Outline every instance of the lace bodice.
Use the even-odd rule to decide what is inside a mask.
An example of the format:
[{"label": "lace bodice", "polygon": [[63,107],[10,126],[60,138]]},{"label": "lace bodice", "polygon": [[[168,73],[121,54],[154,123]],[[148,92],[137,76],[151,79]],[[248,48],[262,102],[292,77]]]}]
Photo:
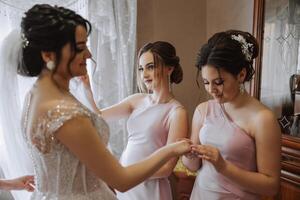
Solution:
[{"label": "lace bodice", "polygon": [[77,101],[64,100],[60,100],[43,115],[38,117],[36,123],[30,125],[28,122],[28,112],[30,108],[31,100],[31,96],[29,93],[26,103],[23,116],[23,130],[26,136],[26,140],[29,145],[34,166],[36,182],[36,189],[32,196],[32,199],[37,200],[46,200],[50,199],[61,200],[77,200],[104,199],[106,200],[117,199],[105,183],[98,178],[81,163],[78,158],[74,155],[62,144],[55,138],[55,132],[69,120],[76,117],[86,117],[90,119],[101,137],[104,143],[107,144],[109,135],[109,131],[108,126],[101,116],[90,111]]}]

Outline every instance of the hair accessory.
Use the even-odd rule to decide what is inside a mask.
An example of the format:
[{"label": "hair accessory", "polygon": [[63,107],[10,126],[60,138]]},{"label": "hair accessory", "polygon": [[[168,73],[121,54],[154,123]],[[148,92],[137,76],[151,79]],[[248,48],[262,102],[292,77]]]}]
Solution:
[{"label": "hair accessory", "polygon": [[242,50],[243,55],[244,53],[245,59],[249,62],[250,62],[252,57],[252,53],[249,50],[249,48],[253,48],[253,44],[247,42],[243,36],[239,34],[237,35],[231,35],[231,38],[234,40],[238,41],[240,43]]},{"label": "hair accessory", "polygon": [[46,67],[51,71],[55,68],[55,64],[54,61],[50,61],[52,60],[48,61],[46,64]]},{"label": "hair accessory", "polygon": [[21,34],[22,43],[22,47],[25,48],[29,45],[29,42],[24,33]]}]

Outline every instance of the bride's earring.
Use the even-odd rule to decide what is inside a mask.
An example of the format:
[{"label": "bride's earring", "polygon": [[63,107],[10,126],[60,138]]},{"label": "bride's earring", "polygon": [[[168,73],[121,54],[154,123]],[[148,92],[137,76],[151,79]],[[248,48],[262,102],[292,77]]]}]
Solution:
[{"label": "bride's earring", "polygon": [[51,60],[47,62],[46,65],[47,69],[50,69],[48,70],[53,71],[54,67],[55,69],[55,65],[54,61],[51,61]]}]

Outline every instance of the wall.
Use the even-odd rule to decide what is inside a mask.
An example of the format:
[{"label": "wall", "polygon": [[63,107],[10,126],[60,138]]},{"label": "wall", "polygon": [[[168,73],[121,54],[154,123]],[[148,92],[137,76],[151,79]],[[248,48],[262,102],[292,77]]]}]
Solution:
[{"label": "wall", "polygon": [[176,47],[178,56],[181,58],[180,62],[183,69],[184,75],[182,83],[173,86],[174,95],[188,110],[190,118],[191,119],[195,106],[200,102],[205,100],[203,93],[203,88],[198,88],[196,84],[196,76],[197,70],[195,66],[195,57],[199,48],[206,40],[206,0],[191,0],[187,1],[179,0],[138,0],[137,43],[138,49],[145,43],[151,41],[164,40],[170,42]]},{"label": "wall", "polygon": [[199,49],[214,32],[230,29],[239,29],[252,32],[253,10],[253,0],[190,0],[186,1],[180,0],[138,0],[137,29],[137,47],[139,48],[145,43],[150,41],[163,40],[171,42],[177,48],[177,53],[181,59],[181,63],[184,73],[184,79],[181,84],[173,86],[173,90],[176,97],[188,109],[190,121],[196,105],[206,100],[208,97],[202,85],[199,89],[196,84],[196,75],[197,71],[194,66],[196,55]]},{"label": "wall", "polygon": [[[207,38],[211,37],[214,33],[226,30],[233,29],[237,29],[245,31],[252,33],[253,22],[253,18],[254,0],[207,0],[207,24],[206,28],[207,32]],[[248,92],[251,86],[247,81],[245,85]]]},{"label": "wall", "polygon": [[206,28],[207,32],[207,36],[208,38],[213,34],[217,32],[226,30],[231,29],[237,29],[245,31],[252,32],[253,16],[253,12],[254,0],[207,0],[206,8],[207,10],[207,24]]}]

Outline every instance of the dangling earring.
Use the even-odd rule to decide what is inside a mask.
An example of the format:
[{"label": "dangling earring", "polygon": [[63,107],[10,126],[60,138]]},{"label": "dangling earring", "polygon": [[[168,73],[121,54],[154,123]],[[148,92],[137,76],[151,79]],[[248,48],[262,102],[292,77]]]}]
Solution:
[{"label": "dangling earring", "polygon": [[51,72],[55,67],[55,65],[54,61],[51,60],[47,62],[46,64],[47,70],[48,68]]},{"label": "dangling earring", "polygon": [[171,75],[166,76],[168,77],[168,80],[169,92],[172,92],[172,85],[170,77]]},{"label": "dangling earring", "polygon": [[242,96],[245,92],[245,87],[244,83],[240,83],[239,87],[239,91]]}]

